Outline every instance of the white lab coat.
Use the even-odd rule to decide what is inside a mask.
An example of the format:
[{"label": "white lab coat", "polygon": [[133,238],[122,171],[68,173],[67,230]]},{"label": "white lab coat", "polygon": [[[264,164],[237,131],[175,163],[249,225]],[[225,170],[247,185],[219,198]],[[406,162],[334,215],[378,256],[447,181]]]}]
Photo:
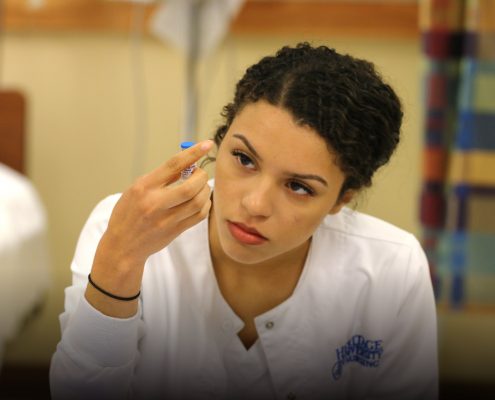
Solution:
[{"label": "white lab coat", "polygon": [[[410,234],[376,218],[344,208],[337,215],[327,216],[315,232],[301,277],[291,297],[280,305],[255,319],[259,343],[267,369],[264,379],[277,399],[433,399],[437,397],[437,336],[435,307],[427,260],[417,240]],[[226,352],[243,324],[224,300],[218,288],[209,253],[207,219],[187,230],[163,250],[149,257],[145,267],[138,314],[130,319],[111,318],[98,312],[83,297],[96,248],[119,196],[113,195],[101,202],[91,214],[81,234],[72,264],[73,282],[65,291],[65,310],[60,316],[62,338],[52,359],[50,377],[53,399],[98,398],[237,399],[249,397],[248,391],[233,395],[229,388]]]}]

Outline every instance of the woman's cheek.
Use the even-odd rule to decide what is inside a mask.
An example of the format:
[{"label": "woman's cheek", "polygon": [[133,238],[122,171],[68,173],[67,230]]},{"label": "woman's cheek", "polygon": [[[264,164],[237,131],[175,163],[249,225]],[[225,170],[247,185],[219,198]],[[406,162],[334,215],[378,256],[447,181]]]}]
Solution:
[{"label": "woman's cheek", "polygon": [[309,215],[306,213],[300,213],[295,210],[288,214],[290,215],[290,220],[288,221],[293,229],[297,232],[302,235],[307,232],[311,232],[316,229],[320,222],[320,218],[315,218],[317,217],[313,215]]}]

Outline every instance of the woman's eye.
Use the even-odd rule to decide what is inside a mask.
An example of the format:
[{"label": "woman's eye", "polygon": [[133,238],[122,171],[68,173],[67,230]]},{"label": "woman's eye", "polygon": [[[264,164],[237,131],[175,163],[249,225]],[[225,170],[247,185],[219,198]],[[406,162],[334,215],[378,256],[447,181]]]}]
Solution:
[{"label": "woman's eye", "polygon": [[310,196],[314,195],[314,192],[308,187],[297,182],[293,181],[288,184],[288,186],[295,194],[302,195],[310,195]]},{"label": "woman's eye", "polygon": [[254,164],[250,157],[249,157],[245,154],[239,151],[234,150],[232,153],[237,159],[240,164],[245,167],[252,169],[253,168],[248,166],[251,164],[254,166]]}]

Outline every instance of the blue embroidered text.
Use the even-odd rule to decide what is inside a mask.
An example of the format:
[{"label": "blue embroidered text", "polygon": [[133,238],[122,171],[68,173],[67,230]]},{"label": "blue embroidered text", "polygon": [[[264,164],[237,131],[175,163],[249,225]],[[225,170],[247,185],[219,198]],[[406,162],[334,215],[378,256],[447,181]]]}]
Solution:
[{"label": "blue embroidered text", "polygon": [[332,369],[332,375],[335,380],[340,379],[344,364],[351,362],[357,362],[363,366],[368,367],[378,367],[381,356],[383,352],[382,340],[366,340],[362,335],[354,335],[345,345],[338,349],[336,348],[337,360]]}]

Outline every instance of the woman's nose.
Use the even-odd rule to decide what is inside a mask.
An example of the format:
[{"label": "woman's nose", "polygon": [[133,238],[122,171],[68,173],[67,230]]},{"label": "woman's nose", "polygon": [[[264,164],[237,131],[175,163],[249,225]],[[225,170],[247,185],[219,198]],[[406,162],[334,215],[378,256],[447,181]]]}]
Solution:
[{"label": "woman's nose", "polygon": [[251,217],[268,217],[272,214],[274,197],[272,184],[268,182],[256,182],[245,194],[242,198],[241,203]]}]

